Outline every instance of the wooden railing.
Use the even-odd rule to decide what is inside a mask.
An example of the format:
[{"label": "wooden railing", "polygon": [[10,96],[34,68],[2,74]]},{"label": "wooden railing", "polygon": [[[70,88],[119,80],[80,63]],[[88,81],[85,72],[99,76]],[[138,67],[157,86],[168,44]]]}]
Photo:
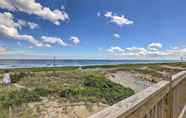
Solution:
[{"label": "wooden railing", "polygon": [[113,105],[89,117],[90,118],[186,118],[186,71],[183,71],[173,76],[169,79],[165,80],[163,80],[152,86],[132,96]]}]

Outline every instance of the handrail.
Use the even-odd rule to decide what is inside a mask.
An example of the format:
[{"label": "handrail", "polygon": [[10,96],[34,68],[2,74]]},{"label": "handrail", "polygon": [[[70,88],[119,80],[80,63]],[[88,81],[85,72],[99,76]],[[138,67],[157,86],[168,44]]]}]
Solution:
[{"label": "handrail", "polygon": [[165,89],[165,93],[162,96],[166,95],[168,93],[169,87],[168,88],[169,81],[166,81],[164,80],[160,82],[134,95],[117,103],[112,106],[105,109],[100,112],[93,115],[87,118],[117,118],[122,115],[126,116],[131,113],[133,112],[140,107],[146,102],[153,97],[159,93],[157,92],[161,92],[160,91]]},{"label": "handrail", "polygon": [[[153,118],[178,118],[179,114],[178,116],[175,116],[179,113],[180,114],[183,108],[186,103],[186,99],[184,100],[179,97],[181,96],[177,96],[175,95],[181,95],[183,91],[182,89],[186,90],[186,71],[182,71],[172,76],[170,81],[163,80],[151,86],[136,94],[117,103],[103,110],[88,117],[89,118],[142,118],[153,115]],[[172,105],[175,105],[176,109],[174,107],[174,110]],[[180,93],[178,94],[175,92],[179,92],[180,90]],[[171,112],[175,112],[175,114],[173,113],[169,113]],[[186,98],[186,95],[185,96],[184,98]],[[170,109],[172,110],[167,110]]]},{"label": "handrail", "polygon": [[186,105],[185,105],[182,111],[179,116],[179,118],[185,118],[186,116]]},{"label": "handrail", "polygon": [[172,82],[172,86],[173,88],[181,82],[186,76],[186,71],[182,71],[176,74],[171,77]]}]

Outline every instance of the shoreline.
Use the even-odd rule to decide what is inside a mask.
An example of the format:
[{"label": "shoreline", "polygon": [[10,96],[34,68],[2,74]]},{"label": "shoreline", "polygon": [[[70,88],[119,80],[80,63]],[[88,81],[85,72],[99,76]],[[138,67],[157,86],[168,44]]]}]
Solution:
[{"label": "shoreline", "polygon": [[[47,66],[48,64],[45,65],[44,63],[43,66],[37,65],[39,66],[34,65],[36,66],[29,66],[31,65],[25,66],[10,66],[12,65],[6,66],[2,67],[2,65],[0,65],[0,70],[7,69],[22,69],[26,68],[24,69],[40,68],[79,68],[77,67],[86,68],[94,68],[98,67],[111,66],[118,66],[133,65],[142,65],[146,64],[144,65],[148,64],[146,65],[151,64],[167,64],[182,63],[186,63],[186,61],[173,61],[169,60],[169,62],[139,62],[125,63],[109,64],[89,64],[81,65],[77,64],[71,65],[58,65],[56,64],[55,66],[51,65]],[[160,59],[159,61],[161,61]]]}]

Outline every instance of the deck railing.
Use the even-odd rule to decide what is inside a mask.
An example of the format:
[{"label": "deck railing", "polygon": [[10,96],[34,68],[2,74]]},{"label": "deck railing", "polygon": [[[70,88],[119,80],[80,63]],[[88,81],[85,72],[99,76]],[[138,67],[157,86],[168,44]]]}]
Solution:
[{"label": "deck railing", "polygon": [[163,80],[140,92],[134,95],[115,104],[89,117],[90,118],[186,118],[186,112],[185,114],[186,108],[186,70],[181,72],[174,75],[169,79]]}]

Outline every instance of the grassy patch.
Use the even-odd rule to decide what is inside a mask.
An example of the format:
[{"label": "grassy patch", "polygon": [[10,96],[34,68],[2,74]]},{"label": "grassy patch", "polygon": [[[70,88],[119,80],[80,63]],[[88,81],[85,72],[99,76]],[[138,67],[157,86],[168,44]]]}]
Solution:
[{"label": "grassy patch", "polygon": [[125,98],[134,94],[134,91],[128,88],[126,88],[118,84],[116,84],[112,82],[109,80],[105,79],[101,76],[88,76],[84,78],[82,83],[81,86],[74,88],[68,88],[59,93],[61,97],[64,97],[70,99],[76,98],[74,99],[80,101],[86,100],[89,101],[100,101],[107,104],[111,105]]},{"label": "grassy patch", "polygon": [[[60,70],[62,68],[42,68],[45,70],[35,69],[26,69],[24,72],[21,68],[16,71],[11,71],[11,75],[13,83],[10,87],[0,86],[0,107],[2,112],[1,116],[5,115],[9,107],[14,108],[12,109],[17,109],[17,106],[22,107],[22,105],[33,102],[38,102],[44,97],[50,98],[65,102],[81,102],[79,101],[88,102],[100,102],[105,103],[111,105],[121,100],[134,94],[134,91],[130,89],[114,83],[109,80],[107,80],[102,72],[95,71],[91,70],[81,71],[76,68],[68,68]],[[23,109],[18,112],[23,115],[20,116],[27,116],[28,110]]]},{"label": "grassy patch", "polygon": [[25,89],[18,89],[11,87],[13,88],[8,88],[1,91],[0,94],[0,106],[9,107],[9,106],[22,105],[20,104],[31,102],[38,101],[40,100],[39,96],[40,95],[35,92],[36,91],[32,91]]},{"label": "grassy patch", "polygon": [[[67,78],[67,73],[56,73],[52,76],[50,78],[48,77],[42,77],[42,79],[38,73],[37,76],[39,77],[34,77],[24,78],[20,81],[19,82],[20,85],[33,89],[34,92],[41,96],[55,96],[63,98],[70,101],[70,102],[75,101],[89,101],[91,98],[91,101],[99,102],[103,102],[108,104],[112,104],[117,102],[118,101],[123,99],[134,94],[134,91],[130,89],[114,83],[109,80],[105,79],[104,75],[98,72],[93,72],[95,71],[89,72],[85,72],[81,73],[80,71],[75,71],[71,76],[69,73]],[[56,74],[61,74],[64,76],[62,78],[58,78]],[[78,75],[80,76],[75,76]],[[92,99],[95,98],[94,100]]]}]

